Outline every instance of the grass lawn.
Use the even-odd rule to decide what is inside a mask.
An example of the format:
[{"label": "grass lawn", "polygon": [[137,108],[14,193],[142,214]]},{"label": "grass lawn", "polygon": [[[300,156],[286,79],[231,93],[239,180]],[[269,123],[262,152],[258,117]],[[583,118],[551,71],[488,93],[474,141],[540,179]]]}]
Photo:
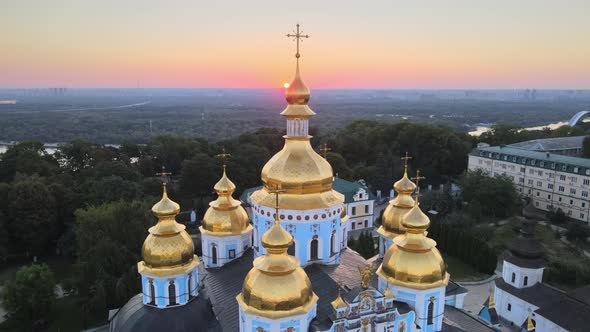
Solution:
[{"label": "grass lawn", "polygon": [[473,267],[463,262],[459,259],[452,256],[445,255],[444,258],[445,262],[448,266],[448,271],[454,281],[470,281],[481,280],[489,276],[475,270]]}]

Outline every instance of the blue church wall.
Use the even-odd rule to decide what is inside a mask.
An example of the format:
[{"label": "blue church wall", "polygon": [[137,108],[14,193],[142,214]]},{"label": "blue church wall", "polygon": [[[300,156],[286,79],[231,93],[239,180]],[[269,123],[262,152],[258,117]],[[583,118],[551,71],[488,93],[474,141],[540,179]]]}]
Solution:
[{"label": "blue church wall", "polygon": [[489,311],[487,307],[483,307],[481,311],[480,311],[478,316],[487,323],[492,324],[490,315]]},{"label": "blue church wall", "polygon": [[[340,262],[340,247],[339,240],[342,236],[342,230],[340,226],[340,218],[338,214],[330,219],[319,220],[311,222],[280,221],[281,225],[290,232],[294,239],[295,249],[295,255],[301,262],[302,266],[316,260],[312,256],[312,242],[314,238],[318,241],[317,260],[325,264],[336,264]],[[254,240],[255,244],[259,248],[255,255],[260,256],[265,254],[265,250],[262,246],[260,240],[263,234],[271,227],[274,222],[274,217],[265,216],[254,213],[253,223],[256,230],[253,234],[258,235]],[[334,243],[332,244],[332,234],[334,234]]]},{"label": "blue church wall", "polygon": [[300,331],[299,326],[299,321],[295,320],[291,320],[293,321],[289,321],[281,323],[280,326],[281,331],[285,330],[290,327],[292,327],[292,330],[289,330],[293,332],[298,332]]},{"label": "blue church wall", "polygon": [[[172,279],[174,282],[176,297],[176,305],[182,305],[187,303],[190,299],[189,292],[191,291],[188,286],[188,274],[181,274],[181,275],[162,277],[154,277],[145,275],[141,275],[142,281],[143,304],[151,304],[150,284],[149,281],[151,280],[154,287],[155,294],[155,307],[164,308],[170,305],[168,288]],[[197,295],[198,274],[195,270],[191,271],[193,287],[192,292],[193,296]]]},{"label": "blue church wall", "polygon": [[252,323],[252,332],[257,332],[257,329],[260,327],[267,331],[269,331],[271,326],[270,325],[269,323],[261,321],[254,320]]}]

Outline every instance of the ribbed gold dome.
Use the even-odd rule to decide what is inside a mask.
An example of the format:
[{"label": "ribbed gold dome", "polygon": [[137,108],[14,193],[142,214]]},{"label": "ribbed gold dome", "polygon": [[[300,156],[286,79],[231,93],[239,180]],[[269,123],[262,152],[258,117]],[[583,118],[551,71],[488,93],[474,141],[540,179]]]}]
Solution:
[{"label": "ribbed gold dome", "polygon": [[342,298],[339,290],[337,298],[331,302],[332,307],[335,309],[344,309],[348,308],[348,306],[347,304]]},{"label": "ribbed gold dome", "polygon": [[448,285],[449,275],[446,271],[446,266],[434,240],[427,238],[424,234],[429,224],[429,218],[421,211],[417,199],[414,206],[403,218],[403,224],[407,230],[406,234],[399,236],[386,252],[381,265],[377,270],[377,274],[389,283],[415,289],[426,289],[446,285]]},{"label": "ribbed gold dome", "polygon": [[414,204],[413,198],[410,196],[416,188],[416,185],[407,177],[407,167],[404,171],[404,176],[394,184],[394,188],[398,194],[389,204],[383,213],[382,220],[382,226],[385,232],[391,233],[391,238],[401,234],[405,233],[406,229],[402,224],[402,217],[411,210]]},{"label": "ribbed gold dome", "polygon": [[[293,209],[298,210],[328,208],[344,201],[343,196],[332,189],[334,179],[331,165],[314,150],[310,143],[311,136],[285,136],[285,146],[267,162],[261,171],[261,177],[263,188],[253,193],[250,198],[256,204],[270,207],[274,207],[274,196],[268,192],[278,187],[285,191],[281,196],[280,206],[285,209]],[[281,114],[290,121],[305,120],[315,114],[307,105],[310,94],[309,90],[301,80],[298,62],[294,81],[286,91],[286,98],[289,104]]]},{"label": "ribbed gold dome", "polygon": [[222,178],[215,184],[214,188],[219,197],[214,201],[210,202],[210,206],[204,215],[202,228],[217,235],[235,235],[240,234],[249,228],[249,219],[245,210],[241,205],[240,201],[233,198],[232,195],[236,188],[233,182],[228,178],[224,167]]},{"label": "ribbed gold dome", "polygon": [[261,240],[263,247],[267,250],[267,254],[254,260],[253,267],[245,277],[242,291],[236,298],[243,310],[249,313],[270,318],[279,318],[306,313],[317,301],[317,296],[313,293],[309,278],[301,267],[298,259],[286,253],[293,240],[292,236],[276,220],[272,227],[263,235]]},{"label": "ribbed gold dome", "polygon": [[194,259],[198,260],[194,254],[194,248],[192,240],[185,230],[185,226],[177,223],[175,217],[178,213],[180,209],[179,205],[168,198],[165,186],[164,186],[162,199],[152,207],[153,214],[159,219],[156,225],[149,229],[149,234],[144,243],[142,249],[143,263],[147,268],[154,269],[158,269],[160,274],[166,274],[165,269],[171,269],[188,264],[192,263]]},{"label": "ribbed gold dome", "polygon": [[398,194],[409,194],[413,193],[416,188],[416,184],[409,179],[407,173],[407,167],[405,167],[404,170],[404,174],[402,178],[396,182],[395,182],[393,187]]}]

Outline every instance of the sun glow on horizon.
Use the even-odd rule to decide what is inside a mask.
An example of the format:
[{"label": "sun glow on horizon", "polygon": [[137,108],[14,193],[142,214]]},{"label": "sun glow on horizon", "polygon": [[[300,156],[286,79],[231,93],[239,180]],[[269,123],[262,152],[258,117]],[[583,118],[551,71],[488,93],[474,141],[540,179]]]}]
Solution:
[{"label": "sun glow on horizon", "polygon": [[285,89],[289,88],[290,84],[288,83],[284,83],[283,86]]}]

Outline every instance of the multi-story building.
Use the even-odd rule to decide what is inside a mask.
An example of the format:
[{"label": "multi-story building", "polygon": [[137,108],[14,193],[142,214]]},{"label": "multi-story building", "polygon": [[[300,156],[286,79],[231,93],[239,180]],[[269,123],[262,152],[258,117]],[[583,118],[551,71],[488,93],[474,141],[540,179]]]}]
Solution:
[{"label": "multi-story building", "polygon": [[531,198],[534,206],[539,209],[547,211],[560,209],[569,217],[588,223],[590,219],[590,159],[517,149],[503,146],[496,146],[492,147],[478,147],[469,154],[468,170],[474,170],[481,169],[491,176],[505,175],[513,181],[517,191],[523,195]]}]

